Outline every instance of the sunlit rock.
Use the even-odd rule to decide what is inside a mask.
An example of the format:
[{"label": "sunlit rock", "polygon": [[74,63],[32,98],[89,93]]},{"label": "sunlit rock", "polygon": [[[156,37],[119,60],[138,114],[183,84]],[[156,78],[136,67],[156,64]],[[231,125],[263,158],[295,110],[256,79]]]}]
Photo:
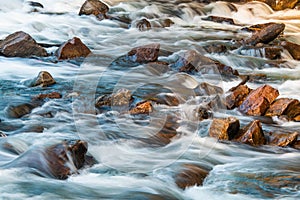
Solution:
[{"label": "sunlit rock", "polygon": [[249,89],[247,85],[239,85],[239,86],[234,89],[234,90],[229,92],[226,96],[226,107],[229,109],[233,109],[240,106],[246,98],[250,92],[251,91],[250,88]]},{"label": "sunlit rock", "polygon": [[101,20],[107,18],[106,14],[109,10],[109,8],[106,4],[101,1],[97,0],[86,0],[82,6],[79,12],[79,15],[93,15],[97,17],[97,18]]},{"label": "sunlit rock", "polygon": [[281,46],[288,50],[288,51],[295,60],[300,60],[300,45],[298,44],[285,41],[283,42],[281,42]]},{"label": "sunlit rock", "polygon": [[267,144],[272,145],[278,146],[282,147],[291,146],[296,142],[299,135],[299,133],[298,132],[288,133],[278,133],[274,132],[276,133],[269,133],[268,135],[268,139]]},{"label": "sunlit rock", "polygon": [[142,114],[148,114],[152,112],[153,112],[153,107],[150,101],[145,101],[143,102],[139,102],[135,107],[130,110],[129,109],[129,113],[133,115]]},{"label": "sunlit rock", "polygon": [[281,98],[276,100],[275,100],[271,105],[269,109],[266,111],[265,116],[279,116],[288,114],[290,110],[295,110],[295,106],[299,105],[299,101],[295,99],[285,98]]},{"label": "sunlit rock", "polygon": [[229,118],[219,119],[213,119],[213,120],[209,129],[209,135],[220,140],[231,140],[239,133],[240,125],[239,120],[233,117],[227,117]]},{"label": "sunlit rock", "polygon": [[31,86],[33,87],[38,86],[45,87],[50,86],[56,83],[56,82],[50,73],[46,71],[41,71],[38,75],[32,82]]}]

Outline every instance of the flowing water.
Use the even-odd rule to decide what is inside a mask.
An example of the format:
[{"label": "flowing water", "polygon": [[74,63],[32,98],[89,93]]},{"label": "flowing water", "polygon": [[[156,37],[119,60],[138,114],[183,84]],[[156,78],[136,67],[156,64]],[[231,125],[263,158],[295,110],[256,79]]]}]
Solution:
[{"label": "flowing water", "polygon": [[[109,20],[98,21],[94,16],[78,16],[78,11],[85,0],[40,0],[44,8],[38,8],[40,12],[31,12],[32,8],[23,0],[0,0],[0,39],[18,30],[27,31],[38,43],[53,44],[60,44],[75,36],[80,38],[95,54],[81,62],[64,61],[56,62],[54,56],[43,59],[12,58],[0,57],[0,130],[9,136],[0,138],[0,199],[171,199],[296,199],[300,197],[300,152],[291,148],[282,148],[269,146],[257,147],[233,143],[217,143],[215,139],[207,137],[211,120],[197,121],[195,111],[200,105],[205,103],[205,98],[194,96],[193,89],[201,82],[208,82],[222,87],[225,91],[241,81],[236,78],[227,78],[213,74],[203,75],[199,74],[189,75],[172,71],[163,74],[146,65],[128,66],[120,60],[133,47],[151,43],[160,43],[163,53],[158,60],[173,62],[183,50],[195,49],[210,57],[236,69],[242,74],[267,74],[267,79],[249,83],[250,88],[255,88],[266,82],[279,89],[280,97],[300,98],[300,62],[295,60],[286,52],[281,53],[285,62],[278,63],[278,67],[271,66],[265,58],[253,57],[256,52],[235,50],[225,54],[213,54],[205,53],[203,46],[214,43],[229,45],[233,41],[249,37],[250,33],[240,31],[242,26],[223,24],[200,20],[207,15],[215,15],[233,18],[236,23],[244,26],[272,21],[285,23],[286,27],[284,34],[288,40],[300,44],[300,10],[273,11],[266,5],[258,2],[241,5],[219,2],[206,5],[192,1],[147,1],[129,1],[111,0],[106,2],[110,5],[110,14],[136,20],[146,17],[153,21],[164,18],[170,18],[175,24],[167,28],[158,28],[143,32],[125,23]],[[93,166],[81,169],[79,174],[73,175],[66,180],[57,180],[47,176],[41,176],[26,164],[16,165],[27,159],[40,149],[66,139],[82,139],[89,143],[89,153],[99,162]],[[116,91],[122,87],[132,91],[136,102],[151,94],[166,93],[177,95],[182,103],[178,106],[172,107],[162,105],[154,105],[156,112],[146,117],[133,117],[115,109],[105,112],[96,112],[94,105],[96,97]],[[184,164],[196,164],[211,170],[203,185],[182,190],[176,186],[174,178]],[[48,101],[20,119],[9,118],[6,114],[7,106],[30,102],[36,94],[59,91],[64,98]],[[159,132],[170,114],[180,119],[177,136],[167,145],[152,144],[146,139]],[[42,70],[50,72],[58,84],[46,88],[30,87],[26,84]],[[281,128],[296,130],[300,127],[298,123],[280,121],[276,124],[263,124],[264,130],[275,130]],[[237,115],[243,125],[252,119],[241,115],[238,112],[219,109],[214,112],[216,116]],[[57,47],[48,47],[47,52],[54,52]],[[7,151],[7,143],[14,151]]]}]

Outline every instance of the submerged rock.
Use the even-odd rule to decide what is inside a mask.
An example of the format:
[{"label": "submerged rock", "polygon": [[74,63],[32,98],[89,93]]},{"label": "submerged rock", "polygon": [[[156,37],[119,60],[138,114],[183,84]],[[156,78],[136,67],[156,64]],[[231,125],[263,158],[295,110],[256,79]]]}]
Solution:
[{"label": "submerged rock", "polygon": [[209,16],[201,19],[207,21],[212,21],[218,23],[227,23],[233,25],[235,24],[232,18],[229,18],[217,16]]},{"label": "submerged rock", "polygon": [[296,142],[299,135],[299,133],[298,132],[294,132],[292,133],[269,133],[268,136],[268,140],[267,144],[272,145],[278,146],[282,147],[291,146]]},{"label": "submerged rock", "polygon": [[160,48],[160,44],[156,43],[152,43],[154,44],[150,44],[133,48],[127,55],[131,61],[141,63],[153,62],[157,60]]},{"label": "submerged rock", "polygon": [[281,42],[281,47],[282,45],[285,49],[289,50],[288,51],[295,60],[300,60],[300,45],[298,44],[293,43],[285,41],[283,42]]},{"label": "submerged rock", "polygon": [[52,93],[44,94],[40,94],[35,97],[34,98],[34,99],[38,99],[42,100],[47,98],[52,99],[58,99],[62,97],[62,95],[60,93],[56,92],[50,92]]},{"label": "submerged rock", "polygon": [[153,112],[153,107],[151,103],[152,102],[146,101],[142,102],[139,102],[135,107],[130,110],[129,109],[129,113],[132,115],[143,114],[148,114],[152,112]]},{"label": "submerged rock", "polygon": [[30,113],[36,106],[32,104],[28,103],[23,103],[25,104],[21,104],[16,106],[11,105],[7,107],[6,106],[5,112],[6,116],[12,118],[20,118]]},{"label": "submerged rock", "polygon": [[97,17],[97,18],[101,20],[107,18],[106,14],[109,10],[109,8],[106,4],[101,1],[97,0],[86,0],[82,6],[79,12],[79,15],[93,15]]},{"label": "submerged rock", "polygon": [[99,108],[103,106],[129,106],[133,98],[131,92],[128,90],[123,88],[118,90],[114,93],[109,95],[105,95],[99,96],[96,100],[95,106]]},{"label": "submerged rock", "polygon": [[79,38],[75,37],[66,42],[60,46],[56,52],[56,54],[59,60],[71,59],[83,57],[87,57],[91,52],[90,50]]},{"label": "submerged rock", "polygon": [[233,117],[227,117],[229,118],[219,119],[213,119],[212,123],[209,130],[209,135],[220,140],[231,140],[239,133],[240,125],[239,120]]},{"label": "submerged rock", "polygon": [[42,57],[47,56],[47,53],[45,49],[38,44],[37,43],[30,35],[22,31],[18,31],[8,36],[1,42],[0,43],[0,54],[1,54],[8,57],[30,57],[35,56]]},{"label": "submerged rock", "polygon": [[135,27],[137,28],[141,31],[146,31],[151,29],[151,23],[146,19],[140,19],[142,20],[138,20],[136,23]]},{"label": "submerged rock", "polygon": [[226,107],[229,109],[233,109],[240,106],[246,98],[250,92],[251,91],[250,88],[249,89],[247,85],[240,85],[237,87],[232,91],[227,94],[226,99]]},{"label": "submerged rock", "polygon": [[259,120],[255,120],[251,122],[246,126],[241,129],[239,134],[235,139],[235,141],[247,144],[254,146],[257,146],[266,144],[266,140],[263,132],[261,123]]},{"label": "submerged rock", "polygon": [[46,71],[42,71],[40,72],[39,72],[38,76],[32,81],[31,86],[33,87],[38,86],[45,87],[50,86],[56,83],[56,82],[50,73]]},{"label": "submerged rock", "polygon": [[194,89],[195,95],[200,96],[208,96],[212,95],[223,94],[224,92],[222,88],[218,86],[212,85],[208,83],[204,82],[201,83]]},{"label": "submerged rock", "polygon": [[278,90],[268,85],[264,85],[252,91],[251,92],[239,107],[239,110],[243,113],[249,115],[255,116],[259,116],[264,115],[267,110],[272,102],[279,96],[279,94]]},{"label": "submerged rock", "polygon": [[184,167],[184,169],[175,176],[175,182],[178,187],[182,189],[193,186],[200,186],[203,184],[204,180],[207,176],[209,173],[209,171],[200,166],[193,164],[185,164]]}]

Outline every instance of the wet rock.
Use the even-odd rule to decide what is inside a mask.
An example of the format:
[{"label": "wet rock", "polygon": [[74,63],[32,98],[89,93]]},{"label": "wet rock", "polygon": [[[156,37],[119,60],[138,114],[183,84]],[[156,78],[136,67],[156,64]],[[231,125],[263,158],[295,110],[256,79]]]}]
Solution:
[{"label": "wet rock", "polygon": [[33,105],[28,103],[26,103],[19,105],[15,106],[11,105],[5,108],[5,113],[7,117],[14,118],[20,118],[30,113],[36,106]]},{"label": "wet rock", "polygon": [[275,0],[277,1],[271,0],[257,0],[260,1],[269,5],[273,10],[277,11],[287,9],[291,9],[295,8],[295,7],[298,2],[298,0]]},{"label": "wet rock", "polygon": [[229,18],[217,16],[209,16],[201,19],[207,21],[212,21],[218,23],[226,23],[234,25],[235,24],[232,18]]},{"label": "wet rock", "polygon": [[154,44],[150,44],[133,48],[127,55],[131,61],[141,63],[153,62],[157,60],[159,52],[160,46],[160,44],[156,43],[152,43]]},{"label": "wet rock", "polygon": [[262,128],[261,122],[259,120],[255,120],[251,122],[246,126],[241,129],[238,136],[235,139],[235,141],[247,144],[254,146],[264,145],[266,142]]},{"label": "wet rock", "polygon": [[269,107],[272,102],[279,96],[279,94],[278,90],[268,85],[264,85],[252,91],[251,92],[239,107],[239,110],[243,113],[249,115],[255,116],[259,116],[264,115],[266,111]]},{"label": "wet rock", "polygon": [[298,115],[292,119],[295,120],[293,121],[300,122],[300,115]]},{"label": "wet rock", "polygon": [[79,12],[79,15],[93,15],[97,17],[97,18],[101,20],[107,18],[106,14],[109,10],[109,8],[106,4],[101,1],[97,0],[86,0],[82,6]]},{"label": "wet rock", "polygon": [[232,91],[227,94],[226,99],[226,107],[229,109],[233,109],[240,106],[246,98],[250,92],[251,91],[250,88],[249,89],[247,85],[240,85]]},{"label": "wet rock", "polygon": [[174,23],[171,19],[167,18],[165,19],[160,19],[157,21],[152,22],[151,26],[157,28],[164,28],[172,26]]},{"label": "wet rock", "polygon": [[288,114],[288,111],[293,110],[295,106],[299,105],[299,101],[295,99],[285,98],[282,98],[278,99],[271,104],[270,108],[266,111],[265,116],[271,116],[269,117],[275,116],[279,116]]},{"label": "wet rock", "polygon": [[245,41],[246,44],[251,45],[255,45],[259,43],[262,43],[267,44],[275,39],[283,32],[285,28],[285,24],[270,23],[265,27],[258,31],[254,32],[250,38],[246,40]]},{"label": "wet rock", "polygon": [[290,146],[294,144],[296,142],[299,135],[299,133],[298,132],[294,132],[292,133],[269,133],[268,136],[268,140],[267,144],[272,145],[283,147]]},{"label": "wet rock", "polygon": [[209,108],[202,106],[200,106],[197,110],[197,116],[199,121],[200,121],[211,118],[213,117],[213,113],[212,112]]},{"label": "wet rock", "polygon": [[282,58],[281,57],[281,54],[283,50],[281,47],[277,46],[268,46],[264,47],[250,46],[245,46],[240,50],[240,54],[243,55],[252,55],[250,56],[265,58],[273,60]]},{"label": "wet rock", "polygon": [[152,102],[146,101],[142,102],[139,102],[133,109],[129,110],[129,112],[131,115],[144,114],[148,114],[152,112],[153,112],[153,107],[151,103]]},{"label": "wet rock", "polygon": [[283,46],[287,51],[288,49],[288,51],[295,60],[300,60],[300,45],[298,44],[293,43],[285,41],[283,41],[282,43],[281,41],[281,46]]},{"label": "wet rock", "polygon": [[56,54],[59,60],[71,59],[83,57],[87,57],[91,52],[90,50],[79,38],[75,37],[66,42],[60,46],[56,52]]},{"label": "wet rock", "polygon": [[148,63],[147,64],[145,67],[151,72],[155,75],[161,75],[171,70],[170,69],[170,68],[168,63],[166,62],[160,61],[157,61]]},{"label": "wet rock", "polygon": [[237,70],[235,70],[231,67],[218,62],[215,62],[215,63],[217,66],[218,70],[221,75],[234,76],[238,76],[239,74]]},{"label": "wet rock", "polygon": [[200,96],[207,96],[219,94],[223,94],[224,92],[222,88],[205,82],[203,82],[199,84],[199,86],[194,89],[195,95]]},{"label": "wet rock", "polygon": [[202,185],[205,178],[206,178],[209,173],[210,172],[206,169],[204,169],[204,168],[194,164],[186,164],[181,172],[177,174],[175,178],[175,182],[178,187],[182,189],[193,186],[200,186]]},{"label": "wet rock", "polygon": [[8,57],[30,57],[35,56],[42,57],[47,56],[47,53],[45,49],[38,44],[36,42],[30,35],[22,31],[18,31],[8,36],[1,42],[0,43],[0,54],[1,54]]},{"label": "wet rock", "polygon": [[140,19],[142,20],[138,20],[136,23],[136,28],[137,28],[141,31],[146,31],[151,29],[151,23],[146,19]]},{"label": "wet rock", "polygon": [[294,148],[300,150],[300,140],[298,140],[291,146]]},{"label": "wet rock", "polygon": [[6,137],[8,136],[4,133],[0,131],[0,138],[2,137]]},{"label": "wet rock", "polygon": [[47,98],[52,99],[58,99],[62,97],[62,95],[60,93],[56,92],[50,92],[52,93],[44,94],[40,94],[33,98],[36,99],[42,100]]},{"label": "wet rock", "polygon": [[212,123],[209,130],[209,135],[220,140],[231,140],[239,133],[240,125],[239,120],[233,117],[227,117],[229,118],[219,119],[213,119]]},{"label": "wet rock", "polygon": [[227,51],[227,47],[225,45],[221,44],[212,44],[202,47],[209,53],[223,53]]},{"label": "wet rock", "polygon": [[276,24],[277,23],[271,22],[267,23],[261,24],[250,25],[252,26],[242,28],[243,31],[255,32],[259,32],[260,31],[268,26]]},{"label": "wet rock", "polygon": [[50,73],[46,71],[42,71],[40,72],[39,72],[38,76],[32,81],[31,86],[33,87],[38,86],[45,87],[50,86],[56,83],[56,82]]},{"label": "wet rock", "polygon": [[179,99],[173,94],[161,93],[163,94],[157,94],[156,96],[149,98],[148,99],[156,103],[160,104],[164,104],[170,106],[178,106],[180,103]]},{"label": "wet rock", "polygon": [[100,108],[102,106],[129,106],[132,100],[132,96],[130,91],[126,89],[123,88],[118,90],[114,93],[109,95],[105,95],[99,96],[96,100],[95,106]]}]

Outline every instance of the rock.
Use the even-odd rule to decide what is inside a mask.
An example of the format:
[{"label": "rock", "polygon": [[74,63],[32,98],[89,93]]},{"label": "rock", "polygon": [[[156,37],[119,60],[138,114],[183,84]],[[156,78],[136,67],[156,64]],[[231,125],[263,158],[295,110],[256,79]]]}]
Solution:
[{"label": "rock", "polygon": [[295,132],[291,133],[269,133],[268,138],[268,143],[266,144],[278,146],[282,147],[291,146],[296,142],[299,135],[299,133],[298,132]]},{"label": "rock", "polygon": [[99,107],[106,106],[129,106],[132,100],[132,96],[130,91],[126,89],[123,88],[116,91],[116,92],[110,95],[103,95],[97,98],[96,101],[95,106],[101,108]]},{"label": "rock", "polygon": [[300,115],[297,115],[296,118],[295,116],[293,120],[297,122],[300,122]]},{"label": "rock", "polygon": [[300,150],[300,140],[298,140],[291,146],[294,148]]},{"label": "rock", "polygon": [[23,103],[25,104],[21,104],[16,106],[11,105],[5,108],[5,113],[7,117],[14,118],[20,118],[24,116],[25,115],[29,114],[36,106],[33,105],[28,103]]},{"label": "rock", "polygon": [[79,15],[93,15],[97,17],[97,18],[101,20],[107,18],[106,14],[109,10],[109,8],[106,4],[101,1],[97,0],[86,0],[82,6],[79,12]]},{"label": "rock", "polygon": [[285,28],[285,24],[271,23],[265,27],[260,30],[253,33],[251,37],[245,41],[246,44],[251,45],[255,45],[259,43],[262,43],[267,44],[275,39],[283,32]]},{"label": "rock", "polygon": [[249,56],[250,55],[254,57],[258,57],[265,58],[273,60],[277,59],[281,59],[281,54],[283,50],[281,47],[277,46],[265,46],[261,47],[253,46],[245,46],[240,50],[240,54]]},{"label": "rock", "polygon": [[201,19],[207,21],[212,21],[218,23],[226,23],[234,25],[235,24],[232,18],[229,18],[217,16],[209,16]]},{"label": "rock", "polygon": [[151,23],[146,19],[140,19],[142,20],[138,20],[136,23],[136,28],[137,28],[141,31],[146,31],[151,29]]},{"label": "rock", "polygon": [[295,99],[285,98],[281,98],[279,99],[278,99],[271,104],[270,108],[266,111],[265,116],[271,116],[269,117],[275,116],[279,116],[288,114],[287,111],[293,110],[293,108],[297,105],[299,105],[299,101]]},{"label": "rock", "polygon": [[163,93],[161,94],[157,94],[156,96],[148,98],[150,100],[156,103],[160,104],[164,104],[170,106],[178,106],[180,103],[179,99],[173,94]]},{"label": "rock", "polygon": [[255,116],[259,116],[264,115],[266,111],[269,107],[272,102],[279,96],[279,93],[277,89],[275,89],[268,85],[263,85],[255,90],[251,91],[249,95],[247,97],[239,107],[239,110],[243,113],[249,115]]},{"label": "rock", "polygon": [[168,63],[166,62],[160,61],[157,61],[153,62],[147,63],[147,65],[145,66],[149,71],[155,75],[161,75],[171,70],[170,69],[170,68]]},{"label": "rock", "polygon": [[212,116],[213,118],[213,114],[212,112],[209,108],[202,106],[200,106],[197,110],[197,116],[199,121],[200,121],[211,118]]},{"label": "rock", "polygon": [[246,126],[241,129],[239,135],[234,139],[235,141],[247,144],[254,146],[264,145],[266,142],[262,128],[262,126],[259,120],[255,120],[251,122]]},{"label": "rock", "polygon": [[38,76],[32,81],[31,86],[33,87],[38,86],[45,87],[50,86],[56,83],[56,82],[50,73],[46,71],[42,71],[40,72],[39,72]]},{"label": "rock", "polygon": [[181,172],[177,174],[175,178],[175,182],[176,184],[179,188],[184,189],[187,187],[196,186],[200,186],[202,185],[204,180],[207,176],[209,173],[209,171],[197,165],[193,164],[186,164],[185,163],[184,168]]},{"label": "rock", "polygon": [[153,112],[153,107],[151,103],[152,102],[146,101],[142,102],[139,102],[133,109],[129,110],[129,112],[131,115],[144,114],[148,114],[152,112]]},{"label": "rock", "polygon": [[0,138],[2,137],[6,137],[8,136],[4,133],[0,131]]},{"label": "rock", "polygon": [[240,85],[232,91],[227,94],[226,99],[226,107],[229,109],[233,109],[240,106],[246,98],[250,92],[251,91],[250,88],[249,89],[247,85]]},{"label": "rock", "polygon": [[34,98],[34,99],[38,99],[42,100],[47,98],[52,99],[58,99],[62,97],[62,95],[60,93],[56,92],[50,92],[52,93],[44,94],[40,94],[35,97]]},{"label": "rock", "polygon": [[257,0],[260,1],[269,5],[273,10],[277,11],[287,9],[291,9],[295,8],[295,7],[298,2],[298,0],[275,0],[277,1],[271,0]]},{"label": "rock", "polygon": [[229,118],[219,119],[213,119],[212,123],[209,130],[209,135],[220,140],[232,140],[239,132],[240,125],[239,120],[233,117],[227,117]]},{"label": "rock", "polygon": [[165,19],[158,19],[158,21],[153,21],[151,24],[152,27],[157,28],[164,28],[169,27],[175,23],[170,19],[168,18]]},{"label": "rock", "polygon": [[71,59],[83,57],[87,57],[91,52],[90,50],[79,38],[75,37],[66,42],[60,46],[56,52],[56,54],[59,60]]},{"label": "rock", "polygon": [[127,55],[131,61],[141,63],[153,62],[157,60],[160,48],[160,44],[156,43],[152,43],[154,44],[150,44],[133,48]]},{"label": "rock", "polygon": [[235,70],[231,67],[218,62],[215,62],[215,64],[216,64],[220,74],[222,75],[233,76],[238,76],[239,74],[237,70]]},{"label": "rock", "polygon": [[207,51],[209,53],[223,53],[227,51],[227,47],[225,45],[221,44],[216,44],[215,43],[205,46],[202,47],[206,50],[204,51]]},{"label": "rock", "polygon": [[287,51],[288,49],[288,51],[295,60],[300,60],[300,45],[298,44],[293,43],[285,41],[283,41],[282,43],[281,41],[281,46],[285,48]]},{"label": "rock", "polygon": [[6,37],[0,44],[0,54],[1,54],[8,57],[30,57],[35,56],[42,57],[47,56],[47,53],[45,49],[38,44],[36,42],[30,35],[22,31],[18,31]]},{"label": "rock", "polygon": [[261,24],[250,25],[252,26],[242,28],[243,31],[255,32],[259,32],[260,31],[268,26],[276,24],[277,23],[271,22],[267,23]]},{"label": "rock", "polygon": [[219,94],[223,94],[224,92],[222,88],[205,82],[203,82],[199,84],[199,86],[194,89],[195,95],[200,96],[207,96]]}]

